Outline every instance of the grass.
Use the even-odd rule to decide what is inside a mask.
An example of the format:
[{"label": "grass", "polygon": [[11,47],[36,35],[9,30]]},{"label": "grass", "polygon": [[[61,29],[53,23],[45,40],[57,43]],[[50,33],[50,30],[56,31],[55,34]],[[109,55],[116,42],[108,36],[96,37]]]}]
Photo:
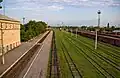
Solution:
[{"label": "grass", "polygon": [[61,78],[72,78],[72,76],[69,70],[68,71],[69,68],[66,62],[64,55],[62,51],[61,43],[60,42],[62,35],[60,32],[58,35],[57,30],[55,34],[56,38],[56,45],[58,56],[58,58],[60,62],[59,61],[60,66],[61,76]]},{"label": "grass", "polygon": [[[64,56],[62,48],[64,48],[61,43],[62,40],[64,44],[69,53],[73,60],[83,77],[84,78],[115,78],[120,78],[120,47],[113,46],[105,43],[99,42],[98,45],[98,49],[96,50],[94,50],[94,40],[87,38],[88,37],[78,36],[76,39],[76,35],[72,34],[72,37],[70,33],[63,31],[55,30],[56,42],[57,51],[60,64],[61,78],[72,78],[72,76],[69,68]],[[67,57],[68,58],[66,51],[65,54]]]}]

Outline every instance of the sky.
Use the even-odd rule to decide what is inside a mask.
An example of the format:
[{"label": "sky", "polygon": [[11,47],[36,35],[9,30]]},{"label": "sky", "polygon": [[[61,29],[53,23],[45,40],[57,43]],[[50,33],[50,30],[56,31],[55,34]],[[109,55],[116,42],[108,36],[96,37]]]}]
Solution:
[{"label": "sky", "polygon": [[[92,25],[96,26],[97,24],[98,15],[97,13],[99,9],[101,12],[100,17],[101,15],[101,26],[105,26],[109,21],[110,25],[120,25],[120,0],[4,0],[1,5],[4,7],[5,5],[5,15],[9,16],[10,17],[14,18],[21,21],[22,24],[22,18],[25,17],[25,23],[26,23],[30,20],[43,21],[48,22],[49,25],[71,25],[78,26],[85,25],[92,26]],[[4,8],[0,10],[1,15],[2,14],[4,14]]]}]

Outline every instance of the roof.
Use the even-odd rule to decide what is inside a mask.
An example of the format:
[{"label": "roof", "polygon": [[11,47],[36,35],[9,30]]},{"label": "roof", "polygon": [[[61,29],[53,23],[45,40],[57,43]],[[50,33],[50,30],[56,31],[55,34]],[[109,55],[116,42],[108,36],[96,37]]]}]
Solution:
[{"label": "roof", "polygon": [[0,20],[4,20],[9,21],[19,22],[19,21],[9,17],[4,15],[0,14]]}]

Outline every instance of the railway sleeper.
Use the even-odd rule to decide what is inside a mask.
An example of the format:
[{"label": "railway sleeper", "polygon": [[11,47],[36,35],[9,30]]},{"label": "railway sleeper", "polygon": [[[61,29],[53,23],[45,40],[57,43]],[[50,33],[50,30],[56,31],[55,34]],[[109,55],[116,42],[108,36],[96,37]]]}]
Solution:
[{"label": "railway sleeper", "polygon": [[76,71],[72,71],[73,74],[75,78],[82,78],[78,75],[80,74]]},{"label": "railway sleeper", "polygon": [[71,67],[75,67],[74,64],[70,64]]}]

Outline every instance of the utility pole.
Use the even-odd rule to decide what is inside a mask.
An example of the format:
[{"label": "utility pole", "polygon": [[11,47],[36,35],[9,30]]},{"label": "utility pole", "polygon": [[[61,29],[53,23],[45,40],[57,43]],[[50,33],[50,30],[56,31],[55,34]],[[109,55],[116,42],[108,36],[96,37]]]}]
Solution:
[{"label": "utility pole", "polygon": [[[4,51],[3,38],[3,34],[4,34],[2,25],[2,21],[1,24],[1,30],[0,28],[1,32],[1,46],[0,44],[1,48],[0,46],[2,55],[1,61],[2,59],[2,64],[6,64],[5,63]],[[4,10],[3,8],[4,12],[4,16],[5,14],[5,0],[4,3]],[[0,4],[0,9],[2,9],[2,6]],[[2,0],[0,0],[0,3],[4,1]]]},{"label": "utility pole", "polygon": [[96,32],[95,43],[95,49],[97,49],[97,34],[98,30],[96,28],[95,34]]},{"label": "utility pole", "polygon": [[99,31],[100,23],[100,17],[101,11],[99,9],[97,13],[98,13],[98,28],[97,26],[96,30],[95,34],[96,32],[95,43],[95,49],[97,49],[97,38],[98,40],[97,36],[98,38],[98,33],[97,32]]},{"label": "utility pole", "polygon": [[77,33],[78,29],[76,27],[76,39],[77,37]]},{"label": "utility pole", "polygon": [[72,28],[71,30],[71,37],[72,35]]},{"label": "utility pole", "polygon": [[2,64],[5,64],[5,60],[4,53],[4,47],[3,44],[4,46],[3,39],[3,33],[4,35],[3,29],[2,22],[1,25],[1,47],[2,59]]}]

